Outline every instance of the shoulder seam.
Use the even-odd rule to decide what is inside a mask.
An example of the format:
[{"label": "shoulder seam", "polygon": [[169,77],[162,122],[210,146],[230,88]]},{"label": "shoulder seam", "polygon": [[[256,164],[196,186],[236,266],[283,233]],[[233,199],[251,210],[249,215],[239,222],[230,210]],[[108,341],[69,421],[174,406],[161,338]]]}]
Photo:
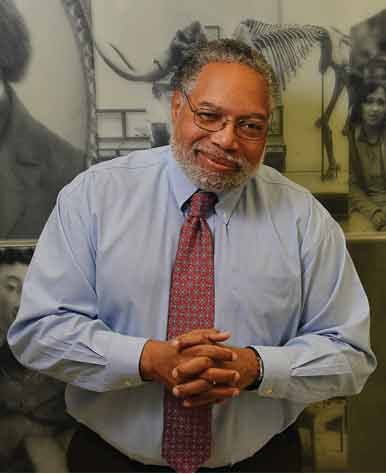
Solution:
[{"label": "shoulder seam", "polygon": [[302,194],[307,196],[312,194],[309,190],[291,181],[286,177],[282,175],[285,180],[286,181],[271,179],[269,179],[266,177],[258,174],[256,177],[258,179],[265,182],[267,184],[278,185],[289,188]]}]

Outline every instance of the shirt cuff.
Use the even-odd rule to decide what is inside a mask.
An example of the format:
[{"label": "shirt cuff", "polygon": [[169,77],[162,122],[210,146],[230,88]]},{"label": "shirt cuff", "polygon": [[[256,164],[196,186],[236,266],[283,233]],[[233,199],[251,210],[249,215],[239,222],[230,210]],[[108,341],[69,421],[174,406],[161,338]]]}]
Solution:
[{"label": "shirt cuff", "polygon": [[262,361],[264,369],[264,375],[258,390],[259,396],[274,398],[285,398],[287,393],[287,389],[290,381],[291,369],[290,361],[284,350],[280,347],[262,346],[252,346],[258,353]]},{"label": "shirt cuff", "polygon": [[112,389],[114,389],[134,387],[145,383],[142,379],[139,370],[139,363],[143,348],[148,339],[146,338],[138,338],[125,335],[118,333],[110,333],[102,335],[109,339],[105,341],[108,348],[106,356],[108,362],[105,368],[104,383]]}]

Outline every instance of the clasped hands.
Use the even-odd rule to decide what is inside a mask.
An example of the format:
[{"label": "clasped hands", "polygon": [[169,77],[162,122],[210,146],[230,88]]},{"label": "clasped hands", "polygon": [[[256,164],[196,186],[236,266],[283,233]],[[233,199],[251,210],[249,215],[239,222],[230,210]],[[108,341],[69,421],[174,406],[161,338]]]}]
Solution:
[{"label": "clasped hands", "polygon": [[240,348],[228,346],[222,344],[232,336],[229,332],[222,332],[213,328],[193,330],[169,341],[150,340],[145,343],[140,362],[141,373],[144,380],[156,381],[166,386],[176,397],[180,398],[185,407],[193,407],[218,403],[222,403],[228,399],[239,395],[240,390],[253,383],[259,373],[260,367],[254,351],[248,348]]}]

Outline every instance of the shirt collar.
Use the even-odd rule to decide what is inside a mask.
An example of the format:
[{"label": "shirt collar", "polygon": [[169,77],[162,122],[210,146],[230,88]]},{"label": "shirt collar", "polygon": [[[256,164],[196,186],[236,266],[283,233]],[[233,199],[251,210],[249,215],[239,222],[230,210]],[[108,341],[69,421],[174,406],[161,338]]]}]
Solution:
[{"label": "shirt collar", "polygon": [[358,141],[363,142],[367,144],[371,145],[374,144],[369,141],[365,131],[364,130],[362,126],[358,126],[356,130],[356,137]]},{"label": "shirt collar", "polygon": [[362,127],[360,126],[359,126],[356,131],[357,137],[358,140],[364,142],[368,143],[368,140],[366,135]]},{"label": "shirt collar", "polygon": [[[169,178],[174,195],[178,205],[181,210],[186,201],[199,189],[186,175],[180,167],[174,158],[171,150],[168,159],[168,170]],[[232,214],[239,200],[244,189],[245,185],[243,185],[233,190],[226,192],[217,193],[218,201],[215,207],[215,212],[224,222],[224,224],[228,224]]]}]

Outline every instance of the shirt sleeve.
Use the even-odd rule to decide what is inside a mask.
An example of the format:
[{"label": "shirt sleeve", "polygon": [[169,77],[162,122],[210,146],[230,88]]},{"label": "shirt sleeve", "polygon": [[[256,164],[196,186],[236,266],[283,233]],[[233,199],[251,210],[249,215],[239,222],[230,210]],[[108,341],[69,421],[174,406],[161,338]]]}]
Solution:
[{"label": "shirt sleeve", "polygon": [[346,247],[344,234],[337,224],[317,202],[309,220],[305,237],[301,245],[302,278],[302,297],[301,320],[295,336],[279,347],[263,346],[254,346],[262,359],[264,367],[264,377],[257,393],[264,397],[279,398],[307,404],[334,397],[352,395],[361,391],[365,382],[376,366],[376,359],[370,348],[369,337],[369,307],[367,298]]},{"label": "shirt sleeve", "polygon": [[125,388],[143,383],[139,373],[139,361],[146,338],[132,337],[113,331],[99,318],[96,289],[96,272],[95,268],[97,240],[95,228],[90,187],[86,183],[92,179],[92,172],[87,172],[80,175],[68,186],[61,191],[56,205],[43,231],[38,243],[24,283],[19,313],[8,334],[8,341],[11,349],[20,362],[27,367],[38,370],[71,384],[93,391],[105,391]]}]

